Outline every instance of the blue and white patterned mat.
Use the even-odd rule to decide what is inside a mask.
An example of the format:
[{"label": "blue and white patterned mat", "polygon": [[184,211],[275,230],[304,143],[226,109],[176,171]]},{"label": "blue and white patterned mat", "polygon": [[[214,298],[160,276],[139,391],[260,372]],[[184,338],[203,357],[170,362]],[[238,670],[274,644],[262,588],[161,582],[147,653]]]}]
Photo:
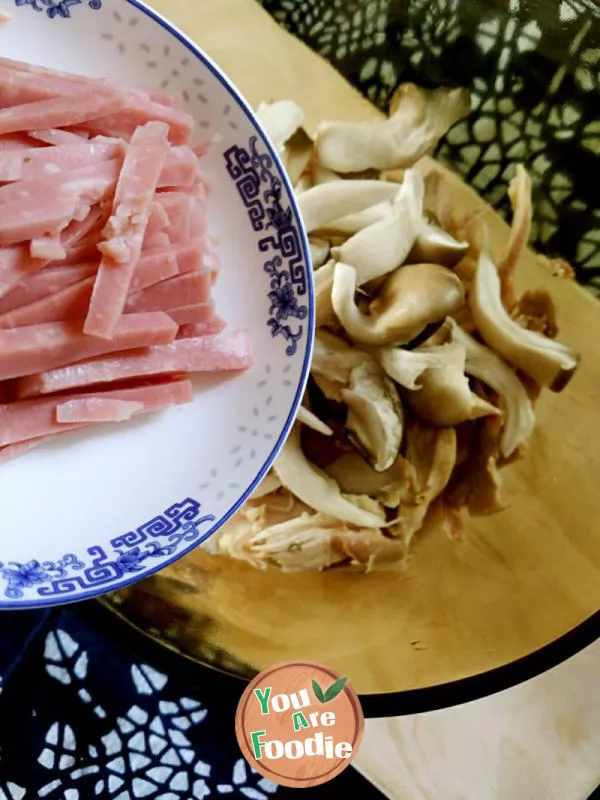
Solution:
[{"label": "blue and white patterned mat", "polygon": [[[241,757],[234,733],[235,710],[244,685],[240,681],[238,693],[219,674],[198,667],[193,683],[181,673],[176,657],[154,661],[150,652],[139,653],[131,643],[102,624],[102,617],[87,614],[94,607],[88,603],[52,611],[1,613],[0,622],[0,799],[105,800],[190,800],[194,798],[246,798],[250,800],[283,800],[298,793],[272,784],[253,772]],[[309,798],[332,798],[355,794],[366,800],[383,797],[350,768],[329,785],[305,791]]]}]

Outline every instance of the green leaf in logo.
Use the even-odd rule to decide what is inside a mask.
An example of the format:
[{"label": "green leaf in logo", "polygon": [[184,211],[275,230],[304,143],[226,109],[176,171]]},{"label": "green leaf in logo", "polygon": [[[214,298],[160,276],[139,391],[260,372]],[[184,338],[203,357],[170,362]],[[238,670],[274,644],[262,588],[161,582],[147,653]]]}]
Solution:
[{"label": "green leaf in logo", "polygon": [[325,697],[323,691],[317,681],[313,679],[312,682],[312,688],[316,698],[322,703],[326,702]]},{"label": "green leaf in logo", "polygon": [[342,677],[334,682],[324,693],[324,702],[328,702],[334,699],[341,693],[344,688],[346,684],[348,679],[346,677]]}]

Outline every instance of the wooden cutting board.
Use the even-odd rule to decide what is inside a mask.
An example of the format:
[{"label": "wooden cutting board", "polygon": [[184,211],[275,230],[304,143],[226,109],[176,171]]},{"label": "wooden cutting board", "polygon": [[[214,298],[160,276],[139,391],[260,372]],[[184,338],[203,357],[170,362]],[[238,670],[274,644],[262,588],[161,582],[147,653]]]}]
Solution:
[{"label": "wooden cutting board", "polygon": [[[314,658],[350,676],[359,692],[386,692],[423,687],[475,674],[516,659],[563,635],[600,608],[600,426],[598,410],[600,395],[600,304],[573,283],[554,277],[529,253],[520,264],[520,286],[548,286],[559,309],[560,338],[581,351],[583,365],[563,394],[545,393],[538,406],[538,426],[526,458],[506,471],[506,494],[512,506],[502,514],[469,522],[465,542],[452,542],[434,528],[418,536],[410,569],[403,573],[361,575],[344,573],[288,575],[274,571],[260,572],[244,564],[213,558],[197,551],[154,580],[132,590],[129,599],[164,590],[165,575],[182,576],[197,587],[197,592],[173,592],[167,601],[177,608],[187,650],[198,656],[204,642],[257,669],[293,657]],[[329,66],[276,25],[253,0],[154,0],[154,5],[198,42],[238,85],[254,108],[262,100],[292,98],[305,109],[309,131],[324,119],[366,120],[380,115]],[[495,249],[500,252],[508,230],[491,210],[486,215]],[[482,202],[457,180],[454,201],[469,208]]]}]

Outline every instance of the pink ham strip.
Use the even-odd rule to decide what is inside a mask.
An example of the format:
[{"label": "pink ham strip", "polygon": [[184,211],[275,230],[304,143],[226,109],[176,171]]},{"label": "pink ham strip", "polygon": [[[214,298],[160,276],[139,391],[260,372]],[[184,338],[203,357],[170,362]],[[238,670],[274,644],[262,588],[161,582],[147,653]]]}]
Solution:
[{"label": "pink ham strip", "polygon": [[[60,291],[46,296],[34,302],[0,315],[0,329],[19,328],[44,323],[83,319],[89,305],[96,276],[91,276],[77,283],[67,286]],[[126,314],[156,311],[166,311],[206,301],[209,297],[211,284],[210,273],[206,272],[173,277],[132,294],[126,299],[125,310]]]},{"label": "pink ham strip", "polygon": [[16,397],[24,398],[86,388],[91,386],[158,376],[183,373],[236,371],[249,368],[253,362],[252,344],[249,335],[243,331],[237,331],[221,336],[205,336],[178,340],[169,345],[151,347],[146,350],[93,359],[20,379],[15,385]]},{"label": "pink ham strip", "polygon": [[169,235],[164,231],[159,231],[150,235],[146,235],[144,242],[144,247],[150,250],[159,248],[163,249],[169,247],[170,243]]},{"label": "pink ham strip", "polygon": [[33,303],[41,299],[59,292],[67,287],[80,282],[96,273],[98,264],[82,264],[65,267],[49,267],[36,272],[16,286],[4,296],[0,298],[0,315]]},{"label": "pink ham strip", "polygon": [[[42,298],[32,303],[0,315],[0,329],[18,328],[45,323],[58,322],[84,318],[90,299],[95,279],[94,275],[80,282],[66,287],[60,291]],[[163,310],[161,309],[139,309],[143,310]]]},{"label": "pink ham strip", "polygon": [[87,336],[83,333],[80,321],[46,323],[27,327],[0,331],[0,380],[7,380],[38,372],[44,371],[77,361],[108,353],[160,344],[168,344],[174,340],[177,332],[177,326],[169,316],[162,312],[147,313],[126,315],[120,320],[112,340],[106,340]]},{"label": "pink ham strip", "polygon": [[26,280],[38,270],[45,266],[45,262],[33,260],[30,256],[28,247],[24,245],[19,246],[0,248],[0,298],[7,294],[12,288],[19,284],[22,280]]},{"label": "pink ham strip", "polygon": [[58,261],[66,257],[66,252],[62,243],[60,232],[55,234],[38,237],[31,240],[30,245],[30,254],[33,259],[41,259],[47,262]]},{"label": "pink ham strip", "polygon": [[107,397],[86,397],[62,402],[56,406],[56,422],[62,424],[69,424],[84,423],[89,424],[119,422],[127,421],[137,414],[144,411],[144,402],[130,401]]},{"label": "pink ham strip", "polygon": [[0,187],[0,203],[4,204],[26,200],[32,201],[39,200],[41,195],[47,196],[57,192],[64,194],[71,194],[91,206],[103,200],[105,196],[111,192],[116,184],[121,166],[121,161],[117,159],[111,159],[103,162],[81,167],[77,169],[51,174],[31,180],[23,180]]},{"label": "pink ham strip", "polygon": [[0,137],[0,153],[6,153],[27,150],[41,146],[41,143],[37,143],[24,134],[8,134]]},{"label": "pink ham strip", "polygon": [[152,101],[160,104],[166,106],[174,107],[178,107],[177,102],[174,97],[165,92],[161,91],[154,91],[149,93],[149,96]]},{"label": "pink ham strip", "polygon": [[150,235],[159,232],[164,231],[169,225],[170,220],[168,215],[162,204],[155,199],[152,204],[150,214],[146,231],[146,235]]},{"label": "pink ham strip", "polygon": [[226,329],[226,322],[219,316],[215,315],[212,320],[202,323],[193,323],[185,324],[180,327],[177,335],[177,339],[187,339],[219,334]]},{"label": "pink ham strip", "polygon": [[178,274],[178,267],[175,255],[169,249],[161,248],[156,251],[148,251],[143,253],[136,267],[130,287],[130,292],[135,293],[173,277]]},{"label": "pink ham strip", "polygon": [[93,140],[89,142],[80,139],[78,144],[72,144],[49,147],[34,148],[22,151],[0,153],[0,182],[10,182],[20,180],[34,180],[38,178],[43,178],[53,173],[63,172],[77,169],[106,161],[123,157],[125,146],[123,142],[106,140],[99,142]]},{"label": "pink ham strip", "polygon": [[146,94],[139,92],[129,92],[127,108],[116,113],[92,120],[87,123],[86,127],[104,135],[120,137],[128,139],[133,136],[138,127],[143,126],[152,121],[162,122],[169,126],[169,140],[174,145],[186,145],[190,143],[194,127],[193,117],[187,113],[171,106],[166,106],[151,100]]},{"label": "pink ham strip", "polygon": [[73,217],[78,200],[68,195],[53,198],[49,196],[41,196],[35,201],[31,198],[8,203],[0,207],[0,245],[10,245],[48,234],[57,232],[65,228]]},{"label": "pink ham strip", "polygon": [[176,322],[178,326],[190,324],[203,324],[210,323],[214,316],[214,305],[212,301],[185,306],[168,310],[167,312],[170,318]]},{"label": "pink ham strip", "polygon": [[25,103],[0,110],[0,133],[13,133],[49,127],[57,128],[76,125],[117,112],[126,107],[127,101],[126,97],[118,91],[103,92],[97,89],[82,91],[75,95],[57,97]]},{"label": "pink ham strip", "polygon": [[62,129],[46,129],[37,131],[30,131],[29,136],[45,144],[58,146],[67,145],[79,145],[84,142],[89,138],[89,134],[82,132],[74,133],[74,132]]},{"label": "pink ham strip", "polygon": [[204,302],[209,299],[211,286],[211,277],[209,272],[193,272],[188,274],[174,277],[130,295],[127,300],[125,308],[128,313],[146,311],[169,310]]},{"label": "pink ham strip", "polygon": [[[127,150],[117,185],[111,218],[107,224],[109,239],[98,246],[103,254],[84,328],[85,334],[106,338],[111,338],[122,314],[140,253],[156,187],[168,149],[166,125],[156,122],[151,122],[136,131]],[[131,220],[135,215],[135,224]]]},{"label": "pink ham strip", "polygon": [[32,450],[52,437],[48,436],[43,436],[3,447],[0,447],[0,464],[3,464]]},{"label": "pink ham strip", "polygon": [[203,248],[200,242],[189,244],[185,244],[173,249],[176,257],[180,274],[185,274],[189,272],[200,270],[204,268],[203,261]]},{"label": "pink ham strip", "polygon": [[197,170],[197,157],[191,148],[184,146],[170,148],[165,166],[161,174],[158,184],[158,189],[189,187],[193,185],[196,178]]},{"label": "pink ham strip", "polygon": [[156,195],[156,201],[163,209],[167,217],[168,223],[168,231],[171,243],[178,244],[190,240],[190,198],[186,193],[175,192],[161,192]]},{"label": "pink ham strip", "polygon": [[117,389],[90,395],[78,395],[26,400],[0,405],[0,446],[5,446],[68,430],[76,430],[86,426],[90,423],[77,423],[65,424],[57,422],[56,417],[57,407],[63,402],[91,397],[116,399],[126,402],[134,402],[143,404],[143,410],[137,413],[151,413],[173,405],[181,405],[191,402],[193,397],[191,383],[188,379],[179,381],[168,381],[152,385],[127,389]]}]

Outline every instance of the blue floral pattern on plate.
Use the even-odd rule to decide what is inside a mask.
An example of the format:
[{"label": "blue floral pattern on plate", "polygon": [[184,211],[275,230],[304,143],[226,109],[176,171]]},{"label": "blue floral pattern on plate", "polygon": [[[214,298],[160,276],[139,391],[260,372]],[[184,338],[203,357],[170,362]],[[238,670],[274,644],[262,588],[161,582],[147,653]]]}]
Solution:
[{"label": "blue floral pattern on plate", "polygon": [[285,353],[292,357],[297,351],[298,342],[304,334],[304,325],[282,324],[289,319],[305,320],[308,315],[307,306],[298,300],[307,295],[306,265],[303,258],[302,245],[293,218],[292,209],[282,203],[282,183],[275,171],[275,166],[269,152],[259,150],[258,137],[251,136],[247,149],[234,144],[224,154],[228,174],[235,180],[238,192],[247,209],[249,220],[254,231],[264,231],[266,235],[259,242],[259,251],[272,254],[272,258],[264,262],[264,270],[270,278],[268,297],[270,304],[268,324],[272,337],[281,336],[289,343]]},{"label": "blue floral pattern on plate", "polygon": [[212,514],[201,514],[201,503],[188,497],[182,502],[169,507],[165,512],[134,530],[111,540],[112,557],[99,545],[87,549],[87,558],[68,553],[56,562],[32,560],[22,563],[12,561],[7,564],[0,563],[0,577],[7,582],[3,595],[10,599],[18,599],[28,595],[37,595],[44,598],[69,594],[78,589],[102,585],[142,571],[147,567],[149,559],[168,558],[176,554],[182,546],[192,543],[199,545],[210,536],[210,529],[201,533],[200,528],[216,519]]},{"label": "blue floral pattern on plate", "polygon": [[[40,12],[46,11],[47,16],[51,19],[57,17],[70,18],[71,14],[70,9],[72,6],[81,5],[84,0],[15,0],[16,6],[29,6],[34,10]],[[95,10],[99,10],[102,6],[102,0],[89,0],[87,4],[90,9]]]}]

